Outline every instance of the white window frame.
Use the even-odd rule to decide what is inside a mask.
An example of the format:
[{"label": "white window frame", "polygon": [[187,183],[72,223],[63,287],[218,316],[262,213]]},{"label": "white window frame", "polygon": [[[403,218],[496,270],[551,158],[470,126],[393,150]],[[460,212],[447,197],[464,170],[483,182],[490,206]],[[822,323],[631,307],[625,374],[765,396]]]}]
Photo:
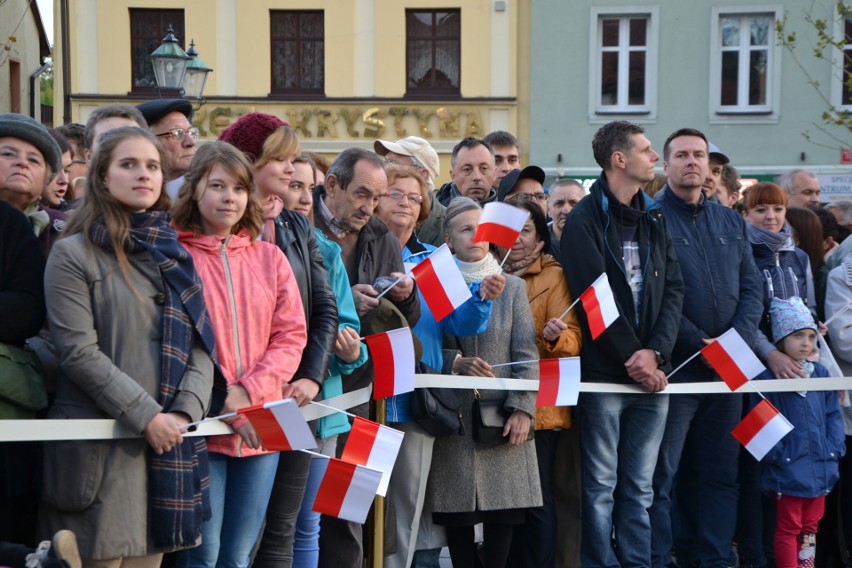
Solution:
[{"label": "white window frame", "polygon": [[[709,100],[709,120],[710,124],[721,123],[778,123],[780,107],[782,49],[775,40],[775,23],[783,17],[783,7],[776,5],[753,6],[711,7],[711,14]],[[767,16],[771,18],[768,43],[767,80],[767,90],[766,105],[752,105],[722,106],[721,101],[722,29],[720,23],[721,17],[745,17],[750,15],[759,16]],[[748,79],[749,67],[741,65],[739,88],[745,90],[744,78]],[[744,43],[749,36],[748,30],[741,29],[741,39]],[[748,48],[741,45],[741,49]]]},{"label": "white window frame", "polygon": [[[638,122],[654,122],[657,116],[658,47],[659,43],[659,6],[620,6],[618,7],[592,7],[590,16],[589,83],[589,118],[592,123],[604,123],[613,120],[614,116],[622,115]],[[607,19],[624,19],[632,17],[645,17],[648,21],[646,31],[647,37],[645,49],[646,57],[645,66],[645,105],[618,104],[614,105],[602,105],[601,100],[601,86],[602,20]],[[619,87],[623,97],[627,98],[627,74],[630,68],[626,65],[619,64]],[[624,60],[629,49],[627,42],[619,42]]]},{"label": "white window frame", "polygon": [[[831,104],[837,109],[849,112],[852,111],[852,103],[844,105],[842,100],[844,65],[844,55],[841,49],[832,48],[831,89]],[[845,19],[838,17],[835,12],[834,19],[833,37],[840,41],[844,39],[845,35]],[[852,41],[846,45],[846,52],[852,52]]]}]

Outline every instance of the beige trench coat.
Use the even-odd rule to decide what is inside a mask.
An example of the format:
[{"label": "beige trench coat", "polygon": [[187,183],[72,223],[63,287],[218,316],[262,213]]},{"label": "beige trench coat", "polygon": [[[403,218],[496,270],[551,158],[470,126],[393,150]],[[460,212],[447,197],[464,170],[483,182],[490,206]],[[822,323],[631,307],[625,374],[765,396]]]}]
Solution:
[{"label": "beige trench coat", "polygon": [[[161,409],[157,401],[160,377],[161,319],[163,292],[157,265],[146,252],[131,255],[128,273],[133,289],[128,286],[113,256],[77,235],[56,242],[48,259],[45,280],[49,327],[60,359],[56,401],[49,414],[50,419],[112,419],[139,434]],[[156,553],[148,538],[148,478],[145,439],[69,441],[46,443],[41,521],[45,536],[63,528],[75,531],[82,559],[107,559]],[[170,411],[184,412],[196,421],[208,410],[213,380],[212,359],[198,346],[192,352],[185,375]]]}]

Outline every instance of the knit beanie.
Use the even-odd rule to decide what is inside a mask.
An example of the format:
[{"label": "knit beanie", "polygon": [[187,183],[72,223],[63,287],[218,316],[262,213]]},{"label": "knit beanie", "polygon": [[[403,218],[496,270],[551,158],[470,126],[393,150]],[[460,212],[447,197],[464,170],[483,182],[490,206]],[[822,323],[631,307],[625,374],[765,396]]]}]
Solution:
[{"label": "knit beanie", "polygon": [[800,297],[794,296],[786,300],[777,298],[773,298],[770,305],[769,312],[772,330],[773,340],[776,343],[780,341],[787,336],[795,332],[806,328],[818,331],[813,316]]},{"label": "knit beanie", "polygon": [[220,136],[218,140],[229,143],[243,152],[253,164],[261,157],[264,143],[274,131],[282,126],[290,125],[273,115],[263,113],[253,112],[244,115],[225,129]]},{"label": "knit beanie", "polygon": [[0,114],[0,138],[5,137],[15,138],[29,143],[36,147],[42,154],[45,161],[50,167],[51,175],[55,175],[62,167],[61,162],[61,151],[59,146],[45,126],[28,116],[15,113]]}]

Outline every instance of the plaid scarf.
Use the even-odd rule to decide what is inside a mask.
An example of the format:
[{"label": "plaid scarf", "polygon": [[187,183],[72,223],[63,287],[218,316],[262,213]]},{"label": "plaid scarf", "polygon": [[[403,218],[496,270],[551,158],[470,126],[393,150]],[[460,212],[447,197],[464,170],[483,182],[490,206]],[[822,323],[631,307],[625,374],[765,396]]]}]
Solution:
[{"label": "plaid scarf", "polygon": [[[148,252],[159,266],[162,281],[154,284],[163,285],[165,296],[162,318],[161,380],[158,401],[166,412],[170,408],[185,372],[189,355],[198,336],[206,351],[215,360],[213,331],[203,298],[201,286],[190,255],[178,242],[175,230],[168,226],[169,216],[164,211],[131,214],[130,237],[124,246],[126,253]],[[200,438],[186,438],[169,452],[159,456],[149,447],[149,525],[153,542],[157,549],[170,550],[194,546],[200,535],[202,522],[210,518],[208,463],[206,441]],[[104,225],[94,224],[89,232],[92,242],[108,251],[113,248]]]}]

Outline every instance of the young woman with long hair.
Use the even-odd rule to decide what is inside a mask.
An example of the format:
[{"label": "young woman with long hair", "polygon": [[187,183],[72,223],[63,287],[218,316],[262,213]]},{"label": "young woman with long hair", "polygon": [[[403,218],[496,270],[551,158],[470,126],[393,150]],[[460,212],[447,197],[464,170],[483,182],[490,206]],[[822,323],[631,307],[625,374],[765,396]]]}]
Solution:
[{"label": "young woman with long hair", "polygon": [[76,532],[85,567],[156,567],[161,563],[162,553],[196,546],[209,510],[206,442],[200,438],[183,438],[181,426],[202,418],[212,398],[214,335],[191,257],[178,242],[175,231],[168,226],[168,198],[163,191],[162,147],[149,131],[134,127],[121,127],[105,134],[89,168],[87,197],[52,250],[45,276],[49,325],[60,363],[56,401],[49,414],[50,419],[112,419],[141,438],[46,443],[41,523],[46,534],[66,527]]},{"label": "young woman with long hair", "polygon": [[[222,413],[282,399],[283,385],[291,380],[296,372],[307,337],[302,301],[290,264],[280,249],[272,244],[258,240],[264,215],[255,194],[251,166],[239,150],[223,142],[212,142],[202,146],[196,153],[180,189],[173,212],[173,220],[181,242],[191,254],[204,286],[204,298],[211,313],[218,352],[227,390]],[[203,543],[198,548],[181,552],[177,558],[176,567],[248,566],[249,556],[261,530],[278,464],[279,453],[266,451],[250,422],[240,416],[228,421],[237,434],[227,436],[217,436],[209,438],[212,518],[202,526]]]}]

